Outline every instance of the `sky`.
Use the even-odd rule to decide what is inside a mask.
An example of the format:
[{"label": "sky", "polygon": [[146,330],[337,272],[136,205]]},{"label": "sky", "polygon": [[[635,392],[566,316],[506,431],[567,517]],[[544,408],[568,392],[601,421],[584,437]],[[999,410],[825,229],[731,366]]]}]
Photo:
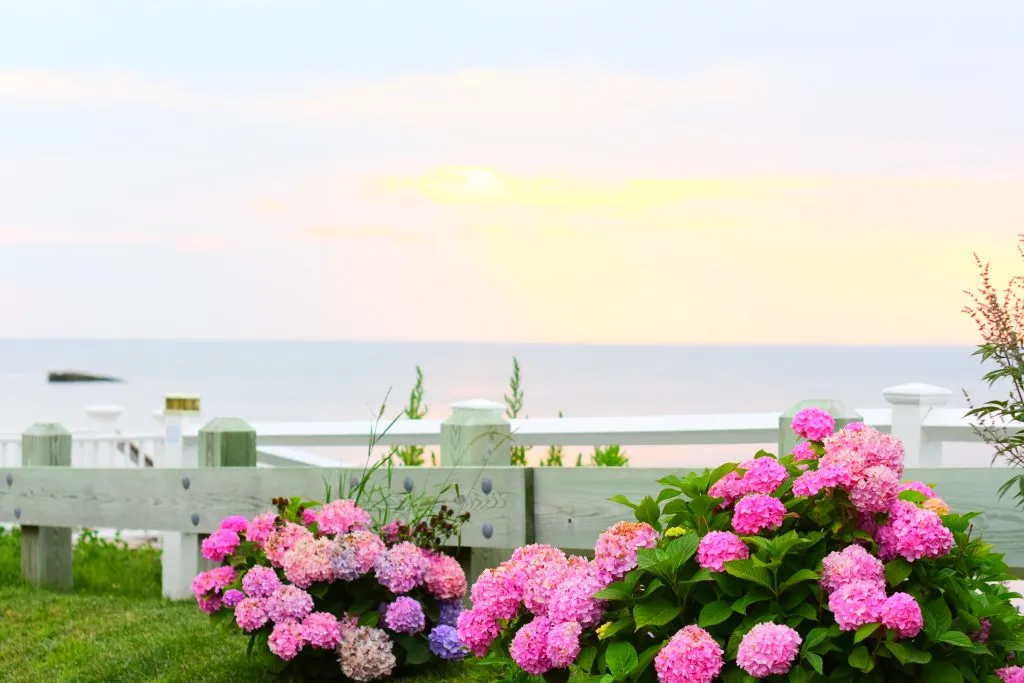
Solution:
[{"label": "sky", "polygon": [[992,263],[998,280],[1022,272],[1016,236],[1024,231],[1024,4],[1017,0],[779,1],[615,0],[376,0],[372,3],[304,0],[0,0],[0,337],[433,340],[656,344],[974,344],[977,333],[961,309],[978,279],[973,253]]}]

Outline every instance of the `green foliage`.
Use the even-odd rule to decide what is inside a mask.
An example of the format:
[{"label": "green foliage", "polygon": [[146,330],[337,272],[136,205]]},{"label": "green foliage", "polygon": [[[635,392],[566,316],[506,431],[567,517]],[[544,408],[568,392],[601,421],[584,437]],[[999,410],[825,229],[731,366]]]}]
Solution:
[{"label": "green foliage", "polygon": [[[521,385],[520,365],[517,358],[513,357],[513,369],[509,384],[509,393],[504,396],[506,407],[506,416],[510,419],[518,418],[523,406],[524,395]],[[510,453],[511,466],[526,466],[526,446],[513,446]]]},{"label": "green foliage", "polygon": [[596,446],[590,459],[591,465],[598,467],[623,467],[628,466],[629,458],[623,449],[618,445]]},{"label": "green foliage", "polygon": [[[551,445],[548,449],[546,459],[541,462],[541,466],[554,467],[559,467],[563,466],[563,462],[564,450],[563,446],[557,445]],[[558,417],[563,419],[564,415],[563,412],[559,410]]]},{"label": "green foliage", "polygon": [[[415,368],[416,374],[416,381],[410,393],[408,401],[403,411],[403,416],[410,420],[419,420],[426,416],[428,409],[424,402],[424,376],[421,368],[418,364]],[[422,446],[414,445],[397,447],[394,452],[399,461],[406,466],[419,466],[424,464],[424,457],[425,450]]]},{"label": "green foliage", "polygon": [[[972,301],[964,310],[976,324],[982,341],[973,354],[984,364],[992,368],[982,376],[990,388],[998,386],[1005,392],[1002,397],[976,405],[965,392],[970,408],[965,416],[976,419],[975,432],[983,442],[994,448],[993,461],[1001,459],[1013,467],[1024,467],[1024,431],[1015,426],[1024,423],[1024,277],[1016,276],[1001,291],[992,283],[989,265],[975,255],[980,273],[981,284],[977,290],[966,292]],[[1011,492],[1018,505],[1024,505],[1024,474],[1016,474],[999,491],[1000,497]],[[1024,259],[1024,234],[1018,242],[1018,252]]]},{"label": "green foliage", "polygon": [[[701,568],[696,560],[699,539],[710,531],[730,529],[731,511],[717,507],[722,500],[709,495],[710,486],[737,467],[729,464],[715,470],[661,478],[662,491],[635,503],[622,496],[613,497],[633,510],[635,518],[665,532],[655,548],[639,550],[636,568],[595,596],[608,601],[604,626],[584,635],[583,647],[594,649],[588,662],[577,662],[577,667],[593,681],[631,681],[653,683],[656,679],[650,660],[675,632],[693,623],[707,630],[726,650],[722,681],[751,681],[734,663],[741,638],[757,623],[771,621],[797,629],[803,640],[801,651],[785,681],[991,681],[995,669],[1006,665],[1008,655],[1024,656],[1024,619],[1009,600],[1017,596],[1000,583],[1012,579],[1002,555],[972,534],[972,514],[944,516],[944,523],[954,536],[954,549],[942,558],[908,562],[898,557],[884,566],[889,592],[907,592],[921,604],[925,628],[917,637],[900,640],[880,623],[869,624],[849,633],[840,630],[827,606],[828,599],[819,582],[823,557],[856,542],[866,543],[875,555],[877,544],[858,527],[859,515],[844,495],[822,493],[806,499],[780,493],[788,513],[780,529],[744,539],[751,557],[725,563],[724,573]],[[981,628],[981,618],[991,621],[991,634],[986,643],[971,637]],[[789,456],[780,460],[793,478],[800,473]],[[815,519],[819,505],[829,509],[825,525]]]}]

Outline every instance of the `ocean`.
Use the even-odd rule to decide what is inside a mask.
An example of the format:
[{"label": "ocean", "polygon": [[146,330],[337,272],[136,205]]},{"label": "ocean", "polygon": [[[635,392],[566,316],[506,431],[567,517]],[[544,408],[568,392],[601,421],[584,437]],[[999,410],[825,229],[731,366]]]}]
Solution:
[{"label": "ocean", "polygon": [[[423,368],[428,417],[445,418],[453,402],[476,397],[500,401],[508,389],[513,356],[520,360],[525,417],[579,416],[648,415],[780,411],[806,398],[835,398],[852,408],[885,408],[882,388],[910,382],[925,382],[953,390],[952,406],[967,405],[960,393],[964,388],[980,399],[991,394],[980,378],[984,370],[969,347],[568,346],[521,344],[326,342],[235,342],[104,340],[0,340],[0,433],[17,433],[35,421],[57,421],[71,428],[88,426],[84,409],[91,404],[117,404],[125,410],[118,426],[123,432],[159,431],[152,417],[167,392],[201,394],[204,418],[236,415],[252,422],[289,420],[369,420],[387,398],[387,418],[399,413],[415,380],[415,365]],[[121,377],[123,384],[48,384],[47,373],[52,370],[72,370]],[[679,461],[679,449],[632,449],[635,464],[660,465]],[[946,452],[977,466],[989,459],[978,447],[951,446]],[[700,449],[700,460],[742,456],[750,446]]]}]

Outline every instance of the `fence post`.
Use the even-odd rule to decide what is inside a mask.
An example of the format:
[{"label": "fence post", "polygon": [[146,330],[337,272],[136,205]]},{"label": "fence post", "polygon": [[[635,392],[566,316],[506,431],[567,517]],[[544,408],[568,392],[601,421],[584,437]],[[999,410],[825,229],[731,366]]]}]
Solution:
[{"label": "fence post", "polygon": [[[69,591],[73,585],[71,527],[43,527],[26,525],[21,527],[21,575],[33,585]],[[60,424],[35,424],[22,434],[22,465],[28,467],[71,467],[72,434]]]},{"label": "fence post", "polygon": [[851,409],[847,409],[840,401],[829,399],[810,399],[799,402],[781,415],[779,419],[778,453],[780,457],[791,453],[800,438],[792,431],[792,419],[800,410],[811,407],[819,408],[830,413],[835,420],[837,430],[842,428],[851,423],[862,421],[863,417],[857,412]]},{"label": "fence post", "polygon": [[[511,424],[504,416],[504,405],[485,400],[470,400],[453,404],[451,416],[442,423],[440,435],[440,465],[445,466],[468,467],[511,466]],[[484,569],[497,566],[510,555],[511,549],[486,549],[465,550],[459,559],[467,573],[467,579],[472,583]]]},{"label": "fence post", "polygon": [[[162,421],[164,432],[164,442],[163,457],[154,462],[156,466],[170,468],[197,467],[198,463],[195,449],[186,450],[183,446],[183,430],[200,415],[200,397],[194,395],[168,394],[165,399]],[[198,558],[198,536],[166,531],[162,533],[162,595],[172,599],[180,599],[188,597],[191,591],[190,583],[194,575],[183,578],[198,565],[188,558]]]},{"label": "fence post", "polygon": [[[114,437],[117,433],[117,421],[124,411],[120,406],[112,405],[93,405],[86,407],[86,414],[99,435],[113,437],[108,441],[96,445],[97,452],[103,451],[102,458],[106,458],[113,467],[117,451],[117,445]],[[130,444],[125,442],[124,447],[126,459],[130,457]],[[93,464],[101,465],[102,460]]]},{"label": "fence post", "polygon": [[920,383],[912,383],[886,388],[882,393],[886,400],[892,407],[892,434],[902,441],[905,454],[904,462],[906,467],[937,467],[942,465],[942,442],[932,442],[927,439],[922,428],[924,419],[933,407],[946,404],[952,395],[950,390],[937,386]]}]

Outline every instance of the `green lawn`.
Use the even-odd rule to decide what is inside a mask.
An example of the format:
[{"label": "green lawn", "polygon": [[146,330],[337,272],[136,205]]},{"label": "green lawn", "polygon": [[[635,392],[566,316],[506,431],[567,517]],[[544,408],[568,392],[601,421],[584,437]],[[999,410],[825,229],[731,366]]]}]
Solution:
[{"label": "green lawn", "polygon": [[[161,601],[159,552],[151,549],[129,550],[122,545],[90,537],[76,546],[74,561],[74,593],[62,594],[27,587],[20,578],[20,544],[18,534],[0,531],[0,680],[11,683],[64,682],[68,683],[150,681],[192,683],[234,683],[269,680],[259,660],[245,657],[247,639],[239,633],[221,631],[190,602]],[[467,662],[408,679],[412,683],[430,683],[487,681],[490,677]]]}]

